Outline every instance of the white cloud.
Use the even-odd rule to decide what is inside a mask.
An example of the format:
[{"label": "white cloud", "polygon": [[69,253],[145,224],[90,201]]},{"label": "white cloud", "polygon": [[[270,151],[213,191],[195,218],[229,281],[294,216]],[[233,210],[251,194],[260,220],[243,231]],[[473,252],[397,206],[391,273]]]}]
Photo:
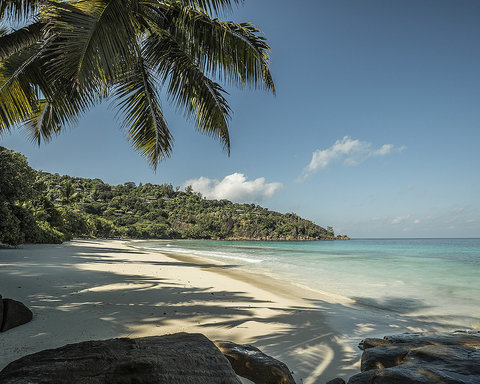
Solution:
[{"label": "white cloud", "polygon": [[419,224],[421,221],[419,219],[415,219],[413,223],[415,224]]},{"label": "white cloud", "polygon": [[344,165],[352,166],[357,165],[364,161],[368,158],[373,157],[385,156],[394,152],[399,152],[405,150],[406,146],[402,146],[396,149],[392,144],[385,144],[375,150],[372,143],[353,139],[345,135],[341,140],[337,140],[331,147],[322,150],[318,149],[313,153],[311,162],[308,165],[304,170],[304,175],[303,179],[307,178],[311,173],[326,168],[330,163],[343,160]]},{"label": "white cloud", "polygon": [[394,218],[391,223],[392,224],[394,225],[403,223],[404,222],[410,218],[412,216],[409,214],[405,216],[399,216]]},{"label": "white cloud", "polygon": [[222,180],[212,179],[202,177],[186,181],[183,185],[184,188],[190,185],[194,191],[199,192],[208,199],[226,199],[234,201],[261,201],[272,197],[283,184],[276,182],[270,183],[266,183],[264,178],[258,178],[249,182],[243,173],[234,173],[227,176]]},{"label": "white cloud", "polygon": [[378,149],[371,152],[371,156],[383,156],[391,153],[393,148],[393,145],[391,144],[384,144],[383,146]]},{"label": "white cloud", "polygon": [[372,217],[371,220],[373,222],[379,222],[388,220],[388,216],[382,216],[380,217]]},{"label": "white cloud", "polygon": [[463,214],[465,210],[465,207],[457,207],[452,210],[452,212],[453,214],[458,215]]}]

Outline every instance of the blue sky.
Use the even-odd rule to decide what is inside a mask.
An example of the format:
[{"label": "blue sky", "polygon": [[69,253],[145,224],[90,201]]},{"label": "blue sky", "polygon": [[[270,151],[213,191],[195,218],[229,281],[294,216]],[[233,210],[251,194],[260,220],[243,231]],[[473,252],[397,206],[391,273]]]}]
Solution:
[{"label": "blue sky", "polygon": [[260,1],[246,0],[245,5],[222,19],[252,22],[264,31],[272,47],[272,70],[277,89],[277,97],[262,92],[229,88],[229,102],[234,112],[231,124],[232,151],[229,158],[218,142],[196,132],[194,126],[165,101],[163,106],[175,139],[174,154],[160,165],[155,173],[145,160],[132,149],[108,105],[103,105],[89,112],[78,125],[40,148],[31,143],[22,130],[0,136],[0,145],[25,153],[34,168],[82,177],[97,177],[114,184],[130,181],[183,186],[191,184],[207,196],[254,202],[281,212],[294,212],[323,226],[332,225],[337,233],[345,233],[353,237],[480,237],[480,150],[480,73],[479,24],[480,4],[477,0],[360,0],[264,0]]}]

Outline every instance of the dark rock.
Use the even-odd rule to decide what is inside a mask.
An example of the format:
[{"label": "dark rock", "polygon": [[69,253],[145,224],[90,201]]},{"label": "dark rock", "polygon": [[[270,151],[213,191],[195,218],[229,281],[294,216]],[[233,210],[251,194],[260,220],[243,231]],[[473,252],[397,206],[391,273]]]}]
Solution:
[{"label": "dark rock", "polygon": [[431,344],[436,345],[440,344],[455,345],[480,345],[480,331],[457,331],[450,333],[437,333],[433,332],[415,333],[410,333],[388,336],[384,338],[388,342],[397,344],[404,343],[420,345],[426,345]]},{"label": "dark rock", "polygon": [[325,384],[345,384],[345,381],[343,379],[339,378],[335,378],[335,379],[329,381]]},{"label": "dark rock", "polygon": [[408,345],[388,345],[384,346],[380,346],[367,349],[363,352],[361,360],[361,372],[366,371],[374,369],[380,369],[387,368],[399,365],[403,363],[403,360],[407,354],[409,350]]},{"label": "dark rock", "polygon": [[113,384],[241,384],[228,361],[209,339],[200,334],[179,333],[179,334],[131,339],[125,338],[100,341],[90,341],[69,345],[56,349],[47,350],[24,357],[9,364],[0,374],[0,384],[23,384],[32,383],[53,384],[68,383]]},{"label": "dark rock", "polygon": [[10,299],[2,299],[3,305],[3,320],[1,326],[0,331],[3,332],[15,327],[22,325],[31,321],[33,317],[33,314],[30,309],[26,307],[23,303]]},{"label": "dark rock", "polygon": [[366,338],[360,342],[359,347],[362,350],[379,346],[392,344],[394,342],[385,339],[371,338]]},{"label": "dark rock", "polygon": [[434,384],[432,383],[441,384],[458,384],[458,382],[444,381],[436,381],[440,377],[436,375],[431,377],[431,373],[424,371],[427,376],[415,371],[398,369],[396,368],[390,368],[385,370],[379,370],[369,371],[353,376],[348,382],[348,384],[369,384],[373,383],[378,384]]},{"label": "dark rock", "polygon": [[296,384],[287,366],[283,363],[265,354],[255,347],[251,345],[241,345],[230,342],[216,342],[215,344],[228,359],[237,375],[244,377],[257,384]]},{"label": "dark rock", "polygon": [[367,339],[361,344],[364,349],[361,366],[363,372],[350,378],[347,384],[365,384],[369,383],[382,384],[420,384],[424,383],[451,384],[480,384],[480,332],[457,332],[445,334],[425,333],[407,334],[384,337],[385,344],[381,339]]}]

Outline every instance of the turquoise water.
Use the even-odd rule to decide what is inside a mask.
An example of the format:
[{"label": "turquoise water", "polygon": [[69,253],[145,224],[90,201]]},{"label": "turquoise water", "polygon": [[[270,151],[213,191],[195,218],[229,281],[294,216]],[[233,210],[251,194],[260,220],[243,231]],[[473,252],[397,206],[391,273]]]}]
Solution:
[{"label": "turquoise water", "polygon": [[136,245],[155,250],[194,254],[220,260],[225,263],[283,278],[299,285],[354,299],[359,302],[410,315],[424,315],[462,318],[462,325],[480,328],[480,239],[357,239],[348,241],[274,242],[240,242],[171,240],[142,242]]}]

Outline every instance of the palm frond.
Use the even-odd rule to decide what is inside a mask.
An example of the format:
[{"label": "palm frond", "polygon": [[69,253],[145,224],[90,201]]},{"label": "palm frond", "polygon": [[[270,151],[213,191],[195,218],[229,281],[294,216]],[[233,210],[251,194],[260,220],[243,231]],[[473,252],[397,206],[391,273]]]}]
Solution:
[{"label": "palm frond", "polygon": [[36,91],[33,87],[18,80],[10,82],[9,86],[4,88],[0,93],[0,134],[9,130],[14,125],[22,121],[32,114],[38,109]]},{"label": "palm frond", "polygon": [[139,56],[136,68],[132,68],[125,78],[120,81],[118,86],[114,91],[114,95],[119,111],[123,118],[123,127],[128,133],[130,139],[135,149],[148,158],[152,166],[155,168],[161,160],[169,156],[172,148],[172,137],[169,131],[161,109],[155,80],[148,65]]},{"label": "palm frond", "polygon": [[29,132],[31,139],[39,145],[42,141],[47,142],[51,140],[53,136],[60,134],[66,127],[71,126],[77,122],[80,116],[101,100],[97,94],[93,93],[81,92],[75,84],[64,79],[47,89],[41,92],[48,96],[38,101],[39,108],[26,119],[25,126]]},{"label": "palm frond", "polygon": [[58,134],[62,128],[75,122],[78,116],[100,100],[100,94],[80,90],[75,83],[62,78],[52,79],[47,75],[47,63],[43,54],[48,49],[50,40],[54,37],[49,37],[46,41],[34,44],[12,55],[0,64],[0,108],[4,110],[0,117],[0,132],[7,130],[14,124],[24,123],[35,141],[39,143],[41,139],[48,141],[54,134]]},{"label": "palm frond", "polygon": [[31,114],[24,124],[30,135],[33,141],[40,145],[42,141],[48,142],[54,134],[59,134],[62,128],[60,121],[53,104],[42,98],[39,102],[39,106],[35,113]]},{"label": "palm frond", "polygon": [[0,61],[1,61],[18,52],[23,49],[28,47],[34,44],[43,39],[44,35],[44,23],[37,22],[16,31],[12,32],[8,34],[4,34],[0,33]]},{"label": "palm frond", "polygon": [[270,64],[269,53],[271,49],[265,38],[260,35],[261,31],[250,23],[243,23],[226,22],[216,19],[212,19],[205,13],[189,7],[179,7],[177,3],[169,3],[169,5],[160,7],[166,15],[163,28],[166,28],[179,43],[180,47],[188,53],[202,69],[226,82],[243,86],[247,85],[253,88],[262,88],[275,94],[275,88],[269,68]]},{"label": "palm frond", "polygon": [[223,143],[225,148],[229,153],[230,143],[228,124],[230,109],[224,96],[225,92],[222,87],[210,79],[197,67],[193,61],[179,46],[172,36],[165,33],[160,36],[156,34],[151,35],[146,39],[144,54],[148,61],[154,63],[157,72],[164,83],[168,83],[168,93],[172,101],[178,105],[183,107],[187,115],[195,117],[197,128],[202,132],[211,136],[218,137]]},{"label": "palm frond", "polygon": [[202,10],[206,11],[210,13],[220,14],[224,12],[232,9],[234,5],[237,5],[244,2],[244,0],[181,0],[184,6],[192,7],[198,10]]},{"label": "palm frond", "polygon": [[213,16],[229,11],[244,0],[14,0],[8,1],[0,0],[0,17],[10,25],[12,20],[33,20],[33,24],[14,32],[0,28],[0,134],[15,124],[23,122],[35,142],[47,141],[102,99],[112,94],[133,146],[145,156],[154,167],[172,151],[172,139],[163,115],[157,90],[160,84],[165,85],[171,101],[193,118],[200,131],[221,140],[229,152],[230,146],[228,123],[231,112],[225,97],[227,93],[216,81],[269,90],[276,93],[270,70],[270,48],[260,30],[251,24],[220,21]]},{"label": "palm frond", "polygon": [[32,77],[25,74],[29,67],[40,55],[41,49],[34,47],[29,47],[0,64],[0,133],[10,129],[11,126],[22,121],[27,118],[38,110],[38,96],[39,90]]},{"label": "palm frond", "polygon": [[23,20],[27,19],[36,13],[38,6],[39,0],[0,0],[0,18],[8,18],[18,20]]},{"label": "palm frond", "polygon": [[50,19],[53,25],[52,29],[58,37],[50,51],[51,58],[52,76],[57,77],[63,77],[77,82],[79,87],[91,90],[96,89],[111,81],[123,70],[130,52],[130,45],[134,35],[129,17],[128,2],[120,0],[87,0],[71,1],[50,1],[48,6],[44,8],[42,16]]}]

